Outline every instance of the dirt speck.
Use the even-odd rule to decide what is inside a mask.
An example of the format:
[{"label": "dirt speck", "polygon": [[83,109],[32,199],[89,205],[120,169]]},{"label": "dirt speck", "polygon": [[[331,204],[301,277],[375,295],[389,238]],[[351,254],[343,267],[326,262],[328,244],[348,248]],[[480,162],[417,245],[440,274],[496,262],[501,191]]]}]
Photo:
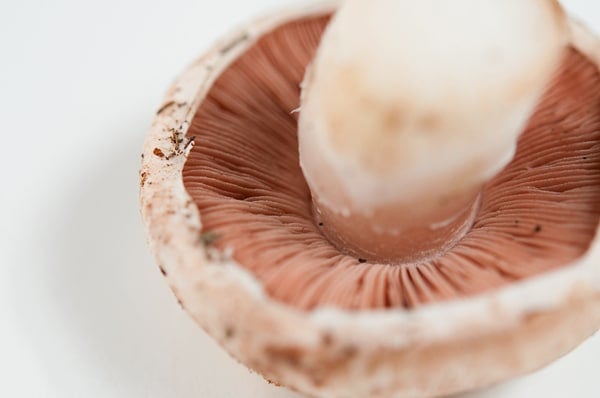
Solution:
[{"label": "dirt speck", "polygon": [[265,351],[266,357],[270,359],[274,364],[279,363],[285,363],[294,367],[298,366],[301,362],[302,358],[302,352],[300,348],[294,347],[280,347],[272,346],[266,348]]},{"label": "dirt speck", "polygon": [[200,234],[200,241],[203,245],[208,246],[210,246],[214,244],[218,238],[218,236],[215,232],[209,231],[207,231]]},{"label": "dirt speck", "polygon": [[143,187],[145,184],[147,180],[148,174],[146,172],[142,172],[140,175],[140,187]]},{"label": "dirt speck", "polygon": [[228,326],[225,328],[224,335],[226,339],[230,339],[234,337],[236,332],[234,328],[232,326]]},{"label": "dirt speck", "polygon": [[153,154],[156,156],[160,158],[164,158],[165,156],[163,152],[160,148],[156,147],[155,149],[154,147]]},{"label": "dirt speck", "polygon": [[156,114],[159,115],[164,111],[175,104],[175,101],[169,101],[163,105],[157,110]]}]

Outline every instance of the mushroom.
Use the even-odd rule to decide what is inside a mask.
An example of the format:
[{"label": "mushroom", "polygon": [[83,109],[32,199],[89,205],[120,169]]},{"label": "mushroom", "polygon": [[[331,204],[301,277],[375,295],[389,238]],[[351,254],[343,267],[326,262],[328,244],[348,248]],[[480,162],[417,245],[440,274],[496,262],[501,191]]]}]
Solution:
[{"label": "mushroom", "polygon": [[185,310],[233,356],[269,380],[313,396],[340,397],[437,396],[484,387],[540,368],[576,347],[600,328],[600,247],[596,235],[600,213],[600,42],[551,0],[463,0],[447,3],[436,1],[351,0],[299,6],[257,20],[218,43],[181,75],[165,98],[146,140],[141,169],[141,204],[151,246],[161,270]]}]

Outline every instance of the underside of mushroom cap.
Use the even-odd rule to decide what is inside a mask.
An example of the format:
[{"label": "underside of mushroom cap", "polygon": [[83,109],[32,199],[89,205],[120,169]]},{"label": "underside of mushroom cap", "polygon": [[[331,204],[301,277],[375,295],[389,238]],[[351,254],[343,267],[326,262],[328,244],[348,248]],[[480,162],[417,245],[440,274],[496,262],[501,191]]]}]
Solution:
[{"label": "underside of mushroom cap", "polygon": [[[423,261],[412,263],[377,263],[348,252],[340,242],[332,244],[323,233],[328,221],[314,216],[309,190],[299,167],[296,110],[299,104],[299,87],[306,67],[313,55],[328,18],[324,16],[291,22],[265,35],[220,75],[199,108],[188,132],[196,141],[183,172],[184,184],[200,210],[202,222],[215,247],[222,251],[231,250],[234,260],[257,276],[272,297],[303,309],[332,305],[349,309],[399,307],[412,308],[428,303],[470,296],[569,264],[586,253],[596,233],[600,212],[600,75],[596,66],[575,49],[570,49],[561,68],[522,135],[514,160],[485,187],[469,232],[453,245]],[[398,244],[410,244],[412,236],[399,235]]]},{"label": "underside of mushroom cap", "polygon": [[[505,261],[491,261],[482,266],[468,257],[446,266],[463,284],[450,284],[453,294],[446,295],[426,278],[417,264],[372,264],[347,255],[326,242],[310,209],[310,199],[297,165],[297,153],[284,150],[295,145],[295,115],[299,92],[297,85],[332,8],[328,5],[287,11],[259,21],[229,37],[188,69],[170,90],[146,141],[141,177],[142,212],[157,261],[178,299],[191,316],[234,356],[272,381],[318,396],[423,396],[445,394],[488,385],[541,367],[576,346],[600,326],[600,274],[595,233],[598,216],[596,134],[598,43],[574,23],[575,41],[556,83],[566,79],[566,85],[555,84],[541,104],[520,144],[520,154],[533,153],[535,161],[523,160],[508,174],[492,182],[487,189],[496,189],[497,195],[522,182],[525,188],[511,201],[484,199],[478,218],[486,208],[494,210],[480,222],[480,239],[504,240],[528,254],[522,265],[510,261],[514,253],[497,249],[491,257]],[[286,298],[287,292],[278,292],[274,266],[284,264],[297,278],[278,280],[300,298],[299,285],[310,286],[309,271],[335,291],[319,296],[316,289],[301,302]],[[340,271],[339,285],[353,287],[345,295],[359,294],[360,299],[343,299],[334,282],[334,273],[317,275],[312,256]],[[399,268],[399,293],[392,299],[389,268]],[[472,275],[489,277],[482,290],[467,288]],[[277,246],[290,242],[294,253],[283,254]],[[542,185],[528,184],[539,173],[546,176]],[[455,270],[459,265],[477,268],[477,274]],[[559,251],[547,263],[544,248]],[[539,214],[524,210],[534,203],[541,205]],[[228,79],[238,79],[234,90],[228,86]],[[237,141],[244,150],[239,153],[231,143]],[[540,165],[546,161],[553,165],[548,170]],[[578,181],[568,179],[576,170]],[[361,277],[362,286],[352,280]]]}]

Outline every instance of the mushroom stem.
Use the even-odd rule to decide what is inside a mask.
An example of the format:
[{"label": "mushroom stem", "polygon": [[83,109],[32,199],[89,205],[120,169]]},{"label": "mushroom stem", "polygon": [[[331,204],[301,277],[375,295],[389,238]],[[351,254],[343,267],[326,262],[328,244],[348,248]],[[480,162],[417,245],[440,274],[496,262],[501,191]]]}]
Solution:
[{"label": "mushroom stem", "polygon": [[413,262],[435,255],[456,243],[470,227],[478,208],[482,186],[509,163],[515,153],[517,140],[562,58],[568,39],[566,19],[563,11],[555,0],[347,0],[330,23],[303,84],[299,129],[300,159],[303,171],[312,193],[316,216],[328,238],[342,250],[365,260],[384,262]]}]

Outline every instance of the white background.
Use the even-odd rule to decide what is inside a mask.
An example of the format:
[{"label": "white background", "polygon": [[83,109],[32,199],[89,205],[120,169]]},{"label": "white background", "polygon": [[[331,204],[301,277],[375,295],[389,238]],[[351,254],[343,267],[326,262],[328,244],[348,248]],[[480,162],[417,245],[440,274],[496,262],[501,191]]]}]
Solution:
[{"label": "white background", "polygon": [[[0,1],[0,397],[185,397],[299,397],[283,389],[270,386],[228,357],[179,309],[147,250],[137,204],[139,155],[146,130],[172,78],[223,32],[254,15],[292,1],[258,0],[95,1]],[[468,397],[563,397],[596,398],[600,396],[600,335],[572,354],[535,375]],[[600,4],[595,0],[565,1],[568,6],[600,32]]]}]

